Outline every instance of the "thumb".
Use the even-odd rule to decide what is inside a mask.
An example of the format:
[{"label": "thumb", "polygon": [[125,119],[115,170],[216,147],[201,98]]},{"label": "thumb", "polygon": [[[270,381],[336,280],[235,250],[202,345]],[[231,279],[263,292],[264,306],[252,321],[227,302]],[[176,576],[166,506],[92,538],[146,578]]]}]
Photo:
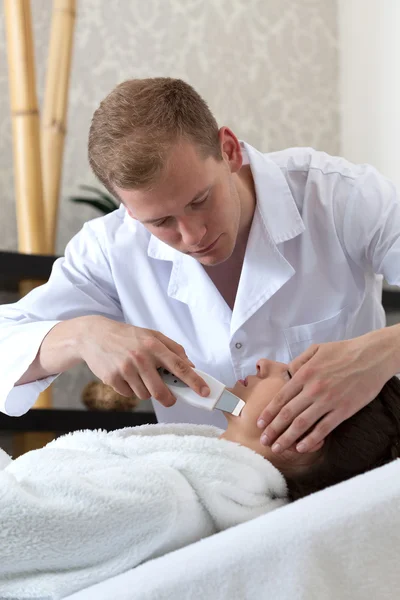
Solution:
[{"label": "thumb", "polygon": [[304,365],[315,355],[319,348],[319,344],[313,344],[306,350],[292,361],[288,364],[290,373],[292,376]]}]

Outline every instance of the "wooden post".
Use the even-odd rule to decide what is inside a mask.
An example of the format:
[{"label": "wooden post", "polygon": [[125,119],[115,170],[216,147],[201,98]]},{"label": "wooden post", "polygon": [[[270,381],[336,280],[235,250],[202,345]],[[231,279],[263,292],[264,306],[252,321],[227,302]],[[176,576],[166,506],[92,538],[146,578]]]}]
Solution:
[{"label": "wooden post", "polygon": [[[8,54],[11,110],[13,137],[14,169],[19,252],[41,254],[54,253],[59,190],[64,140],[68,85],[71,59],[72,37],[75,12],[75,0],[54,0],[51,39],[50,45],[42,145],[43,161],[41,155],[41,144],[38,106],[36,92],[34,50],[33,45],[30,0],[4,0]],[[28,433],[17,435],[15,439],[15,455],[43,446],[54,437],[51,433]],[[51,408],[51,390],[47,389],[39,397],[34,408]],[[23,282],[20,290],[24,294],[43,282]]]},{"label": "wooden post", "polygon": [[[43,224],[44,218],[42,176],[40,145],[39,113],[36,93],[35,70],[30,4],[29,0],[4,0],[5,11],[9,70],[9,79],[13,142],[14,172],[18,234],[18,250],[25,253],[45,254],[47,249]],[[28,450],[42,446],[53,438],[51,434],[27,433],[14,435],[14,455],[18,456]],[[51,407],[51,398],[50,391],[40,396],[37,406]],[[35,282],[24,283],[24,292],[34,287]]]},{"label": "wooden post", "polygon": [[61,180],[64,144],[66,128],[67,107],[72,51],[72,46],[76,4],[76,0],[53,0],[53,6],[52,21],[47,70],[46,88],[42,116],[42,133],[41,137],[42,147],[42,175],[43,179],[45,227],[48,253],[52,255],[55,251],[60,184]]},{"label": "wooden post", "polygon": [[14,170],[18,232],[18,247],[20,252],[46,254],[46,245],[43,229],[44,214],[39,129],[39,114],[36,94],[34,54],[30,5],[29,0],[4,0],[5,9],[8,55],[11,111],[13,138]]}]

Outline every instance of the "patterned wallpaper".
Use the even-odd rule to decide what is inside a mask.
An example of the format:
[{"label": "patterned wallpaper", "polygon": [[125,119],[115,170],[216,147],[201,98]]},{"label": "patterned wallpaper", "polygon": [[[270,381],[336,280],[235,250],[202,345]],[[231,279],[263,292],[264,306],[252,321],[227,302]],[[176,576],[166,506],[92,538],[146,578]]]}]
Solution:
[{"label": "patterned wallpaper", "polygon": [[[91,116],[98,103],[118,82],[131,77],[170,76],[186,79],[205,97],[220,123],[230,126],[239,136],[265,152],[295,145],[309,145],[331,153],[339,153],[338,98],[337,13],[336,0],[194,0],[79,0],[75,34],[57,250],[62,253],[67,242],[81,227],[84,221],[98,215],[92,208],[73,205],[66,199],[83,183],[93,184],[86,157],[86,142]],[[0,3],[0,184],[1,196],[0,249],[15,249],[17,245],[12,166],[11,137],[3,8]],[[31,0],[36,56],[38,97],[42,101],[52,3],[48,0]],[[54,403],[58,406],[79,406],[78,391],[91,376],[83,367],[63,376],[54,385]],[[9,301],[9,297],[1,296],[0,301]]]}]

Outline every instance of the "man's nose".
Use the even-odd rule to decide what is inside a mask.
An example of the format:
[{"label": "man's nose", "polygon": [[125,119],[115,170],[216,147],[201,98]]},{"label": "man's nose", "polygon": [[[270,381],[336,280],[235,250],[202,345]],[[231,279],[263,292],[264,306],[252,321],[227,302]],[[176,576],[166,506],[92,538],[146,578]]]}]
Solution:
[{"label": "man's nose", "polygon": [[204,224],[199,222],[196,218],[190,217],[184,219],[180,219],[179,224],[179,229],[182,241],[189,250],[195,251],[203,246],[201,243],[206,233],[206,228]]}]

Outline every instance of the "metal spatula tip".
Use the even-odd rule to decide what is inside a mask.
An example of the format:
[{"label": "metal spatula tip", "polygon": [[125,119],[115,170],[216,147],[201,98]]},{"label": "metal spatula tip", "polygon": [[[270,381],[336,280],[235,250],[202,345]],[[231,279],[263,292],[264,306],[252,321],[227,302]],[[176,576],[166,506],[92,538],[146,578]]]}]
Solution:
[{"label": "metal spatula tip", "polygon": [[239,416],[245,404],[245,402],[230,392],[225,390],[222,394],[215,406],[219,410],[230,413],[235,416]]}]

